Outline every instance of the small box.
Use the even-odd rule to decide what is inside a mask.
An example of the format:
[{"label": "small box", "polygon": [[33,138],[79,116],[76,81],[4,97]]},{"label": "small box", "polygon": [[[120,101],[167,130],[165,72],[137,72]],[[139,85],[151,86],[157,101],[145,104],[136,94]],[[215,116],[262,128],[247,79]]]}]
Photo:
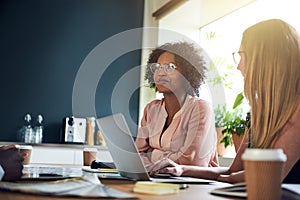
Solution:
[{"label": "small box", "polygon": [[71,116],[73,117],[66,117],[63,119],[62,136],[62,142],[65,143],[77,143],[81,144],[85,143],[86,135],[86,119],[84,118],[79,118],[75,117]]}]

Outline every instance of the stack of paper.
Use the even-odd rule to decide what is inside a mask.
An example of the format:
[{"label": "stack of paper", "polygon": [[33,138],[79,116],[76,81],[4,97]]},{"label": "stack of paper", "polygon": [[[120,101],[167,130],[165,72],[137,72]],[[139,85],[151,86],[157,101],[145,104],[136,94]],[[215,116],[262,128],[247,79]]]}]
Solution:
[{"label": "stack of paper", "polygon": [[133,191],[139,193],[154,194],[158,195],[169,194],[173,194],[178,192],[179,190],[179,186],[175,184],[169,183],[159,183],[143,181],[140,181],[136,183],[133,189]]},{"label": "stack of paper", "polygon": [[61,196],[73,196],[77,197],[98,198],[103,198],[101,197],[110,198],[135,198],[134,196],[111,188],[104,185],[100,183],[98,179],[96,180],[90,179],[87,177],[79,177],[77,178],[72,178],[55,181],[37,182],[16,182],[18,183],[12,182],[0,182],[0,190],[6,190],[14,192],[20,192],[38,195]]}]

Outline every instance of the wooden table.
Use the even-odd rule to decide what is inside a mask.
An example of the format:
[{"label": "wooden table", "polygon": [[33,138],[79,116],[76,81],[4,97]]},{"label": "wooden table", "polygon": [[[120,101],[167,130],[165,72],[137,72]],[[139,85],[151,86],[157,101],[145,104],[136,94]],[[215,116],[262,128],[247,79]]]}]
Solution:
[{"label": "wooden table", "polygon": [[[133,189],[135,182],[133,181],[122,179],[106,179],[100,178],[100,181],[105,185],[111,188],[127,193],[136,197],[135,199],[150,200],[197,200],[202,199],[207,200],[211,199],[216,200],[221,200],[238,199],[240,198],[227,197],[212,195],[210,192],[214,189],[229,186],[230,184],[218,182],[214,182],[207,184],[189,184],[188,188],[180,190],[178,193],[169,195],[154,195],[135,193],[134,194]],[[73,199],[79,200],[98,199],[100,198],[91,198],[51,196],[47,196],[27,194],[23,193],[11,192],[0,190],[0,200],[69,200]],[[290,193],[284,190],[281,199],[288,199],[292,200],[296,199],[298,200],[300,199],[299,195],[295,195]],[[84,174],[91,175],[89,172],[82,172],[82,166],[71,166],[72,169],[71,172],[81,176]],[[57,166],[65,169],[66,172],[70,172],[70,166]]]},{"label": "wooden table", "polygon": [[223,199],[236,199],[234,198],[229,198],[213,195],[209,193],[215,188],[224,187],[229,185],[225,183],[218,183],[220,182],[208,184],[189,184],[189,186],[187,189],[183,189],[178,192],[180,193],[168,195],[154,195],[144,194],[134,193],[132,192],[133,188],[135,182],[131,181],[121,180],[123,181],[107,180],[101,180],[102,183],[111,187],[112,188],[120,190],[124,192],[129,193],[135,196],[140,199],[147,200],[196,200],[203,199],[207,200],[211,199],[216,200]]},{"label": "wooden table", "polygon": [[[211,199],[216,200],[222,199],[224,200],[233,199],[235,198],[230,198],[218,196],[210,194],[210,191],[215,188],[227,186],[228,184],[223,183],[201,184],[195,184],[189,185],[188,189],[183,189],[178,192],[180,193],[168,195],[153,195],[134,193],[132,190],[135,182],[126,180],[124,180],[100,179],[102,183],[110,187],[133,195],[137,197],[136,199],[149,200],[191,200],[195,199],[196,200],[203,199],[207,200]],[[0,191],[0,199],[3,200],[69,200],[73,199],[80,200],[92,199],[90,198],[66,197],[48,196],[33,195],[29,194],[17,193],[12,192]]]}]

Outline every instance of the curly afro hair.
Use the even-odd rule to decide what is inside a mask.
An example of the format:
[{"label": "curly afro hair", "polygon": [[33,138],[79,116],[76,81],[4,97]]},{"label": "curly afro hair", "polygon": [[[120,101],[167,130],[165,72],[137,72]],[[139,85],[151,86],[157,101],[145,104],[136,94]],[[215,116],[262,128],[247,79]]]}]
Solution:
[{"label": "curly afro hair", "polygon": [[149,56],[147,63],[146,73],[144,78],[148,81],[150,88],[154,88],[157,91],[154,81],[153,74],[148,66],[152,63],[156,63],[158,59],[163,53],[168,52],[174,54],[175,58],[175,65],[180,67],[180,71],[185,78],[186,78],[190,85],[187,89],[187,94],[194,96],[199,96],[199,88],[204,82],[205,77],[205,73],[207,69],[205,66],[205,62],[200,54],[201,49],[199,48],[197,49],[193,44],[185,42],[179,42],[175,43],[167,43],[154,49]]}]

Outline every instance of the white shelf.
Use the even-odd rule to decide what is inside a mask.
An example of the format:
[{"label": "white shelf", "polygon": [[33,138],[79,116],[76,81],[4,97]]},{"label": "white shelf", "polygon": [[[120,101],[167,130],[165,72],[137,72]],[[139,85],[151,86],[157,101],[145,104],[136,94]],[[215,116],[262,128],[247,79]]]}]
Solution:
[{"label": "white shelf", "polygon": [[[83,146],[81,146],[81,148],[76,147],[64,146],[59,146],[55,145],[55,146],[34,145],[33,147],[31,159],[31,163],[36,164],[56,164],[77,165],[83,165]],[[97,160],[111,162],[112,160],[111,156],[109,152],[106,148],[103,147],[99,148],[98,147]]]}]

